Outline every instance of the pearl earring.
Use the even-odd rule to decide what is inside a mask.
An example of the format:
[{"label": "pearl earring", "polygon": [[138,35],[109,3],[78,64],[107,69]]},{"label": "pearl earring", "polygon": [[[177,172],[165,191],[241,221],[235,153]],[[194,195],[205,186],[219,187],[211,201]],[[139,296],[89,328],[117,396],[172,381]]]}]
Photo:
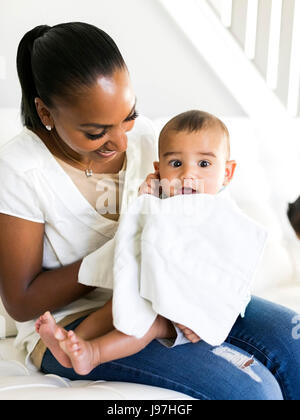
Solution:
[{"label": "pearl earring", "polygon": [[49,125],[47,125],[45,126],[48,131],[51,131],[52,129],[53,128]]}]

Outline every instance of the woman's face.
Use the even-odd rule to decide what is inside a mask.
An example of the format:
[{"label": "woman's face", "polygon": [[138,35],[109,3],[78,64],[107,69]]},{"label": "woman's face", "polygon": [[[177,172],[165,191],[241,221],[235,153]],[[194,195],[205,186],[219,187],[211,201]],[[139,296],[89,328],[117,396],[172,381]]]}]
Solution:
[{"label": "woman's face", "polygon": [[[95,161],[109,162],[127,150],[127,139],[126,132],[130,131],[134,125],[134,121],[137,116],[135,108],[136,104],[136,100],[130,80],[128,71],[125,69],[116,71],[112,76],[100,76],[92,87],[83,88],[80,95],[74,95],[75,100],[71,103],[58,98],[54,102],[55,106],[49,110],[51,121],[47,123],[54,127],[59,137],[71,150],[88,159]],[[40,117],[41,115],[41,106],[38,110]],[[41,117],[42,122],[45,124],[44,119]]]}]

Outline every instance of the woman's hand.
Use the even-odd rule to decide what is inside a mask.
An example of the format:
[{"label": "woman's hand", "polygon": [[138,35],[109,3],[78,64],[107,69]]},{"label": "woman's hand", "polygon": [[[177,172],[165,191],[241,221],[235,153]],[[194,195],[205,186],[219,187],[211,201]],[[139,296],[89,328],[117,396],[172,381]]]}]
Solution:
[{"label": "woman's hand", "polygon": [[201,341],[201,338],[197,335],[190,329],[180,324],[176,323],[175,324],[183,333],[187,339],[193,343],[197,343],[197,342]]},{"label": "woman's hand", "polygon": [[148,175],[146,179],[141,185],[139,189],[138,195],[148,194],[153,195],[157,197],[159,197],[160,191],[160,187],[159,182],[160,178],[159,173],[160,172],[156,171],[155,172]]}]

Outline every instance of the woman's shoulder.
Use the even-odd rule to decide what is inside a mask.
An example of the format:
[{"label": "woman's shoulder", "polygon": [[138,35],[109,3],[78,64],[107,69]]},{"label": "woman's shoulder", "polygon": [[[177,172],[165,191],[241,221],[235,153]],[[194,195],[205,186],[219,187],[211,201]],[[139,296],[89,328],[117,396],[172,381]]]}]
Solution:
[{"label": "woman's shoulder", "polygon": [[155,142],[156,138],[154,127],[152,121],[148,118],[142,115],[137,118],[133,129],[128,133],[129,139],[138,139],[143,138],[149,141],[154,142]]},{"label": "woman's shoulder", "polygon": [[154,128],[152,121],[147,117],[143,115],[139,115],[137,119],[136,120],[135,126],[133,130],[142,134],[155,135]]},{"label": "woman's shoulder", "polygon": [[45,218],[43,209],[39,201],[35,186],[35,169],[44,162],[39,148],[39,138],[35,138],[33,133],[26,129],[24,130],[3,146],[0,150],[0,213],[39,223],[44,223]]},{"label": "woman's shoulder", "polygon": [[144,116],[139,116],[136,121],[134,128],[128,133],[128,150],[135,150],[135,155],[138,149],[141,155],[146,157],[152,161],[157,159],[157,153],[158,145],[157,136],[152,121],[148,118]]},{"label": "woman's shoulder", "polygon": [[0,162],[1,166],[8,166],[18,173],[27,171],[38,167],[42,167],[45,156],[45,147],[40,138],[30,130],[24,127],[23,130],[0,148]]}]

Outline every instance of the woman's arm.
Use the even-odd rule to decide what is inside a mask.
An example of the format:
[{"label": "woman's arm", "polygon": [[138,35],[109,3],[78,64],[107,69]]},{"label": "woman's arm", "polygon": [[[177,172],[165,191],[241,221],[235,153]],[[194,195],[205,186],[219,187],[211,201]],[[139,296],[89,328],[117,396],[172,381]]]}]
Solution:
[{"label": "woman's arm", "polygon": [[78,273],[81,265],[81,261],[72,264],[55,270],[43,271],[42,265],[43,255],[44,225],[11,216],[0,214],[0,294],[4,305],[7,311],[16,321],[23,322],[36,318],[47,310],[54,311],[67,305],[94,289],[78,283]]}]

